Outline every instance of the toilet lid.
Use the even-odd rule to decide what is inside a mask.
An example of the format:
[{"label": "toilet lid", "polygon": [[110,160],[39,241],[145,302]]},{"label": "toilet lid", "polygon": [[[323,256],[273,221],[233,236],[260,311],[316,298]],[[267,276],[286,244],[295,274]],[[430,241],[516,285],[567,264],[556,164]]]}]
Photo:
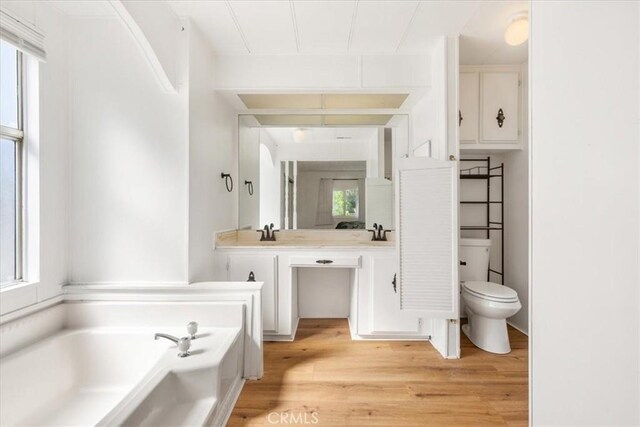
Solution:
[{"label": "toilet lid", "polygon": [[481,298],[502,302],[514,302],[518,300],[518,296],[516,291],[506,286],[490,282],[476,281],[468,281],[463,283],[464,288],[471,294],[475,295]]}]

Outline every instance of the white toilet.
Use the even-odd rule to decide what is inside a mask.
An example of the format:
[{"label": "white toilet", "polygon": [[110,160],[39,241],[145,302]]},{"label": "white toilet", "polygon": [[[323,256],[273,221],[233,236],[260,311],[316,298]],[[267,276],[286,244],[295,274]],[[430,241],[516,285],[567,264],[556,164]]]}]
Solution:
[{"label": "white toilet", "polygon": [[463,332],[476,346],[486,351],[499,354],[505,354],[511,351],[507,330],[506,319],[514,315],[522,308],[516,291],[506,286],[486,281],[489,264],[490,247],[491,243],[489,239],[460,239],[459,257],[460,255],[461,310],[464,306],[468,319],[468,323],[462,326]]}]

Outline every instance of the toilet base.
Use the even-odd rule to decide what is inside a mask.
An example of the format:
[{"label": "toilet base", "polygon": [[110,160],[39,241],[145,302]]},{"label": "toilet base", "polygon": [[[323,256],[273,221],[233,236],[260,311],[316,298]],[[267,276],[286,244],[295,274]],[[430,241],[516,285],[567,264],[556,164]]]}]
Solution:
[{"label": "toilet base", "polygon": [[506,319],[493,319],[479,316],[473,313],[467,312],[469,323],[462,326],[462,331],[470,340],[476,346],[485,351],[498,354],[506,354],[511,352],[507,329]]}]

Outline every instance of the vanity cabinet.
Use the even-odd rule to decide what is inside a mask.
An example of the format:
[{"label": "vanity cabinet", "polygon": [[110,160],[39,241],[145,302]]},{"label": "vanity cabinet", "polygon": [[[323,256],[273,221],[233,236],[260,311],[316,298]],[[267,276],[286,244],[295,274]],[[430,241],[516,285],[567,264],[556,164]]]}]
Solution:
[{"label": "vanity cabinet", "polygon": [[511,149],[521,149],[522,119],[522,108],[521,73],[518,66],[476,66],[474,67],[461,67],[459,78],[459,118],[459,136],[462,150]]},{"label": "vanity cabinet", "polygon": [[262,290],[262,305],[263,331],[266,333],[275,333],[277,330],[277,298],[276,294],[277,288],[277,263],[278,259],[277,255],[251,254],[228,254],[227,259],[228,281],[247,281],[252,273],[256,282],[264,282]]},{"label": "vanity cabinet", "polygon": [[370,308],[371,312],[370,316],[371,334],[420,334],[421,320],[415,312],[402,311],[400,304],[400,293],[397,256],[371,256],[371,279]]}]

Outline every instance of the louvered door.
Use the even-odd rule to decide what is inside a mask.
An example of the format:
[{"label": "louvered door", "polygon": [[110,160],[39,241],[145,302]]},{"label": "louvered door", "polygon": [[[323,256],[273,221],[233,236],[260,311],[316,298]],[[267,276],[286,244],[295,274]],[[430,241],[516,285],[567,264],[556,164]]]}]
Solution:
[{"label": "louvered door", "polygon": [[459,294],[457,248],[457,172],[456,161],[442,161],[431,158],[408,158],[399,160],[397,186],[399,198],[398,208],[400,273],[399,278],[401,310],[418,310],[433,318],[457,318]]}]

